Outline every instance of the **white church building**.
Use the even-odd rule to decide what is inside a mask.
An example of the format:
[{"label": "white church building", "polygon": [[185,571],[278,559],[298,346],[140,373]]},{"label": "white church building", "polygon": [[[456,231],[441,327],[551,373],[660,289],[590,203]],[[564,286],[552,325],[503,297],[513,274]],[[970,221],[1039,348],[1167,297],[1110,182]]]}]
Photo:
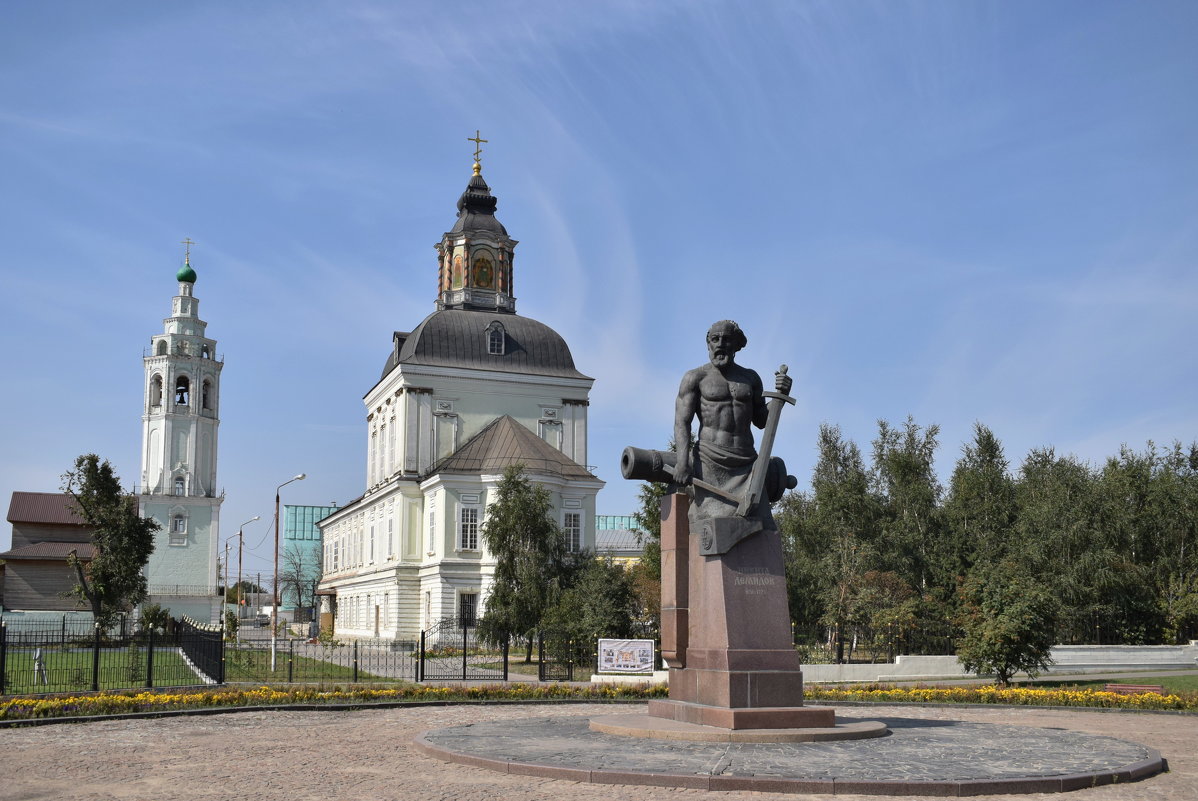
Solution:
[{"label": "white church building", "polygon": [[186,615],[203,622],[218,620],[221,600],[218,594],[217,557],[219,538],[219,511],[225,495],[217,489],[217,452],[219,420],[220,381],[223,362],[216,357],[216,341],[206,336],[206,323],[199,318],[199,300],[193,295],[196,276],[188,255],[177,274],[178,294],[173,298],[170,316],[163,320],[163,333],[152,336],[149,350],[144,356],[144,398],[140,488],[138,492],[141,515],[155,519],[161,525],[146,570],[150,600],[167,608],[175,618]]},{"label": "white church building", "polygon": [[436,309],[410,332],[395,332],[380,379],[366,394],[366,485],[364,495],[320,521],[323,552],[322,627],[331,622],[338,636],[411,640],[430,625],[447,618],[473,618],[483,613],[496,562],[483,543],[482,526],[505,467],[523,463],[527,477],[550,490],[556,517],[571,550],[594,549],[596,493],[605,485],[587,469],[587,413],[592,379],[577,370],[564,338],[542,323],[515,313],[513,256],[516,243],[494,215],[497,203],[475,162],[473,176],[457,204],[458,220],[436,246],[438,260]]}]

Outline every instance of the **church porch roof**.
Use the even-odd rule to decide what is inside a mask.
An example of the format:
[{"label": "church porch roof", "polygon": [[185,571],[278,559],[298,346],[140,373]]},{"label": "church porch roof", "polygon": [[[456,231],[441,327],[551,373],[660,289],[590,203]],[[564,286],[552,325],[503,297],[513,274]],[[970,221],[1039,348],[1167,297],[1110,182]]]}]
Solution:
[{"label": "church porch roof", "polygon": [[434,464],[426,473],[426,477],[439,474],[469,474],[473,475],[502,473],[509,466],[522,464],[528,472],[534,474],[560,476],[566,479],[596,480],[594,475],[553,447],[507,414],[496,419],[453,453]]}]

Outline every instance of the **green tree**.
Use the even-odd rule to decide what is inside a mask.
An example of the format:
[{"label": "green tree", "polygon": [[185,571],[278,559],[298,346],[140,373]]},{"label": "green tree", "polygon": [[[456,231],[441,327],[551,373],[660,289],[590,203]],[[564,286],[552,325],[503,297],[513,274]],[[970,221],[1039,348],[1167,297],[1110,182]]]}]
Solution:
[{"label": "green tree", "polygon": [[1011,549],[1056,597],[1060,604],[1056,641],[1066,643],[1110,641],[1109,623],[1112,611],[1108,601],[1121,581],[1118,554],[1103,537],[1101,519],[1097,506],[1097,476],[1091,467],[1072,456],[1058,457],[1051,447],[1031,450],[1022,464],[1015,485],[1017,512],[1015,525],[1017,546]]},{"label": "green tree", "polygon": [[633,516],[639,530],[638,535],[642,550],[641,558],[628,571],[637,608],[634,616],[639,620],[652,622],[656,626],[660,619],[661,567],[661,502],[667,496],[668,484],[644,482],[638,492],[639,507]]},{"label": "green tree", "polygon": [[839,427],[823,424],[820,428],[818,443],[819,457],[814,471],[811,494],[789,493],[779,505],[777,520],[787,558],[787,576],[792,620],[805,627],[816,621],[832,630],[836,661],[844,661],[845,641],[852,623],[852,601],[859,579],[873,567],[879,510],[878,498],[870,490],[870,479],[857,446],[842,437]]},{"label": "green tree", "polygon": [[63,474],[62,490],[73,497],[75,509],[91,529],[95,552],[91,560],[83,561],[73,549],[68,556],[68,564],[75,571],[76,583],[70,594],[77,596],[89,605],[95,621],[105,628],[111,626],[118,613],[129,610],[147,597],[147,583],[143,570],[154,548],[154,533],[161,528],[156,521],[139,516],[136,498],[123,492],[111,465],[94,454],[86,454],[77,458],[73,469]]},{"label": "green tree", "polygon": [[931,562],[932,592],[943,603],[954,606],[959,594],[959,584],[975,561],[997,561],[1016,547],[1014,526],[1017,515],[1015,487],[1001,443],[989,428],[979,422],[974,424],[974,441],[962,447],[962,455],[954,469],[944,510],[943,536],[933,545]]},{"label": "green tree", "polygon": [[[597,559],[588,554],[587,560],[542,619],[542,627],[553,634],[549,641],[556,644],[554,659],[570,658],[577,663],[592,651],[598,638],[625,638],[631,635],[633,610],[636,604],[630,575],[607,559]],[[563,651],[562,646],[572,644]]]},{"label": "green tree", "polygon": [[962,609],[960,623],[965,633],[957,646],[957,655],[966,670],[994,674],[998,685],[1005,688],[1016,673],[1025,672],[1033,678],[1052,664],[1050,651],[1053,646],[1058,603],[1056,598],[1040,579],[1032,575],[1013,559],[1006,559],[997,563],[980,563],[973,568],[962,588]]},{"label": "green tree", "polygon": [[531,662],[532,639],[546,612],[556,601],[562,588],[567,565],[567,555],[563,533],[553,519],[551,497],[546,488],[529,480],[524,473],[523,464],[507,467],[496,491],[496,500],[489,506],[482,532],[485,544],[496,560],[494,579],[484,614],[479,622],[479,633],[486,640],[498,642],[515,637],[524,637],[527,643],[526,662]]},{"label": "green tree", "polygon": [[934,469],[934,457],[938,444],[939,427],[935,424],[922,428],[909,416],[901,429],[892,428],[885,420],[878,420],[878,436],[873,445],[875,491],[884,503],[878,551],[880,559],[921,594],[929,590],[934,581],[934,557],[942,528],[940,502],[942,491]]}]

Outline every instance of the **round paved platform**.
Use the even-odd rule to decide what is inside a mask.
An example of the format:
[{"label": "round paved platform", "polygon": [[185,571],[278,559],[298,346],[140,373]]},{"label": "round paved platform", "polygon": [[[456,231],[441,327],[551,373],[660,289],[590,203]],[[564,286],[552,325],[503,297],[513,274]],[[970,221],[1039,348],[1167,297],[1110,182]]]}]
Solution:
[{"label": "round paved platform", "polygon": [[655,717],[645,714],[618,714],[589,717],[589,727],[592,731],[621,736],[651,739],[714,742],[736,742],[759,743],[788,742],[794,743],[860,739],[885,736],[889,731],[881,721],[864,720],[839,723],[833,727],[766,729],[724,729]]},{"label": "round paved platform", "polygon": [[1048,728],[908,718],[881,719],[891,732],[890,736],[854,741],[767,744],[634,739],[590,730],[588,717],[561,716],[474,723],[424,732],[414,743],[421,752],[450,761],[509,773],[595,783],[667,786],[701,789],[823,793],[903,794],[944,796],[1065,791],[1144,778],[1165,769],[1164,761],[1155,749],[1116,738]]}]

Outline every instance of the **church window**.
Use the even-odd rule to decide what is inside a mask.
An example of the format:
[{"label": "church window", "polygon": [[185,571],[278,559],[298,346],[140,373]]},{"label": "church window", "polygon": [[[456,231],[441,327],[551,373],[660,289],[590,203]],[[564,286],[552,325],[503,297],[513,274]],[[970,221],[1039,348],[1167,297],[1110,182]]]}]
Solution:
[{"label": "church window", "polygon": [[187,519],[184,513],[176,513],[172,515],[168,541],[170,545],[187,545]]},{"label": "church window", "polygon": [[460,622],[462,626],[475,626],[477,617],[478,594],[462,592],[459,596],[459,612]]},{"label": "church window", "polygon": [[162,356],[167,355],[168,351],[168,344],[166,340],[159,340],[156,347],[156,355]]},{"label": "church window", "polygon": [[581,550],[582,532],[581,512],[564,512],[563,519],[563,531],[565,538],[566,549],[570,552],[577,552]]},{"label": "church window", "polygon": [[176,381],[175,394],[175,404],[186,406],[190,403],[189,397],[190,391],[190,379],[186,376],[179,376]]},{"label": "church window", "polygon": [[212,410],[214,407],[213,399],[212,383],[210,380],[204,379],[202,386],[202,408],[205,410]]},{"label": "church window", "polygon": [[151,380],[150,389],[150,396],[149,400],[151,408],[161,406],[162,402],[163,388],[163,381],[162,376],[155,374]]},{"label": "church window", "polygon": [[210,358],[210,351],[208,345],[203,345],[201,352],[201,357],[205,359]]},{"label": "church window", "polygon": [[493,321],[486,329],[487,347],[488,354],[493,355],[503,355],[505,352],[505,330],[502,324],[497,321]]},{"label": "church window", "polygon": [[479,518],[479,508],[475,506],[462,506],[460,510],[459,531],[459,548],[463,550],[477,550],[478,546]]},{"label": "church window", "polygon": [[174,479],[174,495],[181,496],[185,494],[185,479],[181,476],[179,476]]},{"label": "church window", "polygon": [[539,423],[541,438],[557,449],[561,451],[563,442],[563,430],[562,423],[557,420],[549,420],[541,419]]}]

